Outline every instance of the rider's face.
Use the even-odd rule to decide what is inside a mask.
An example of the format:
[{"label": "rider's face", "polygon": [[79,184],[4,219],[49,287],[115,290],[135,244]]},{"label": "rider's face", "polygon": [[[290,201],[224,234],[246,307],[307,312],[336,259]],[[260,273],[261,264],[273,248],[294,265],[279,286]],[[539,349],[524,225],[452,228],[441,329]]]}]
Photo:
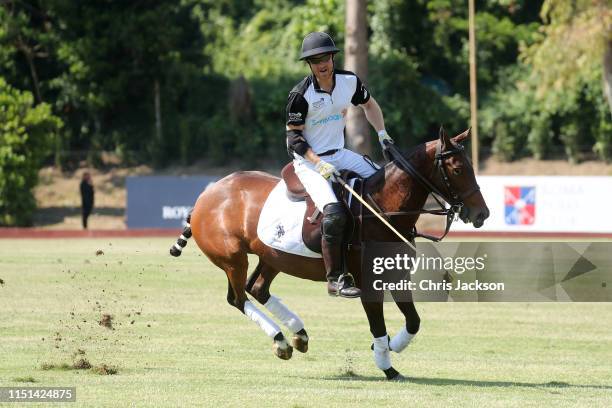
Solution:
[{"label": "rider's face", "polygon": [[324,81],[330,79],[333,73],[333,54],[319,54],[321,55],[316,55],[308,59],[308,62],[313,73],[319,81],[323,80]]}]

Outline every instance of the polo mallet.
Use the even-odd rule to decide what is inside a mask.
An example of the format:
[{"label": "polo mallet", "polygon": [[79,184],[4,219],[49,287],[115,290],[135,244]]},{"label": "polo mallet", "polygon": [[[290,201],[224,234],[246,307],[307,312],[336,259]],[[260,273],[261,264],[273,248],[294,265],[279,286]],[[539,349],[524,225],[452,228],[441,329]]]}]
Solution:
[{"label": "polo mallet", "polygon": [[357,193],[345,182],[339,177],[335,177],[335,180],[340,184],[355,197],[383,223],[386,226],[398,237],[412,249],[416,252],[416,247],[399,232],[388,222],[374,209]]}]

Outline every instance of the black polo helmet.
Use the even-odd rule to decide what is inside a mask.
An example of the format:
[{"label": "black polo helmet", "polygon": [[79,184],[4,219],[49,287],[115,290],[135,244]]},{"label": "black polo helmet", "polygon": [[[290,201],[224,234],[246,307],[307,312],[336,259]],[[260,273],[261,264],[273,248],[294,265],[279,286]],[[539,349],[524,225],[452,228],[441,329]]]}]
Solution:
[{"label": "black polo helmet", "polygon": [[340,51],[336,46],[332,38],[327,34],[323,32],[314,32],[307,35],[304,39],[302,45],[300,60],[303,60],[309,57],[320,54],[325,54],[329,53],[334,54]]}]

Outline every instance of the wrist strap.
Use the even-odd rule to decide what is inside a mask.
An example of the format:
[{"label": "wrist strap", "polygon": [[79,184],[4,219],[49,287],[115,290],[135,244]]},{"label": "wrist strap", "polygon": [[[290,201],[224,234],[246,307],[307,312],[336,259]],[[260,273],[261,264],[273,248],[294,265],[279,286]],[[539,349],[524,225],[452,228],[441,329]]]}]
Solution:
[{"label": "wrist strap", "polygon": [[387,135],[387,133],[385,129],[380,130],[378,133],[377,133],[379,137],[381,137]]}]

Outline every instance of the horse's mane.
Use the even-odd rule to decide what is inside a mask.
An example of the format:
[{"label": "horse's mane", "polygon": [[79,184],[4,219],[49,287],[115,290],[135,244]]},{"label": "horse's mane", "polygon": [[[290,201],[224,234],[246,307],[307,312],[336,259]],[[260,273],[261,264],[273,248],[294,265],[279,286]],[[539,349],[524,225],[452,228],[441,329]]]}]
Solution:
[{"label": "horse's mane", "polygon": [[[414,158],[414,156],[420,155],[424,155],[434,144],[438,142],[438,138],[433,140],[421,143],[412,147],[407,150],[400,150],[401,155],[407,160],[410,160]],[[383,168],[393,163],[393,159],[384,165]]]},{"label": "horse's mane", "polygon": [[[392,160],[388,161],[385,165],[380,167],[376,172],[366,179],[366,185],[369,187],[370,191],[375,191],[384,183],[385,175],[385,169],[391,166],[399,167],[392,156]],[[434,140],[418,144],[405,151],[400,150],[400,154],[407,160],[411,160],[415,158],[415,156],[420,157],[426,156],[426,152],[431,146],[437,142],[437,139]]]},{"label": "horse's mane", "polygon": [[407,159],[409,160],[410,159],[415,155],[419,153],[423,153],[427,151],[430,147],[432,145],[438,142],[438,138],[433,140],[421,143],[410,148],[406,151],[401,151],[402,155]]}]

